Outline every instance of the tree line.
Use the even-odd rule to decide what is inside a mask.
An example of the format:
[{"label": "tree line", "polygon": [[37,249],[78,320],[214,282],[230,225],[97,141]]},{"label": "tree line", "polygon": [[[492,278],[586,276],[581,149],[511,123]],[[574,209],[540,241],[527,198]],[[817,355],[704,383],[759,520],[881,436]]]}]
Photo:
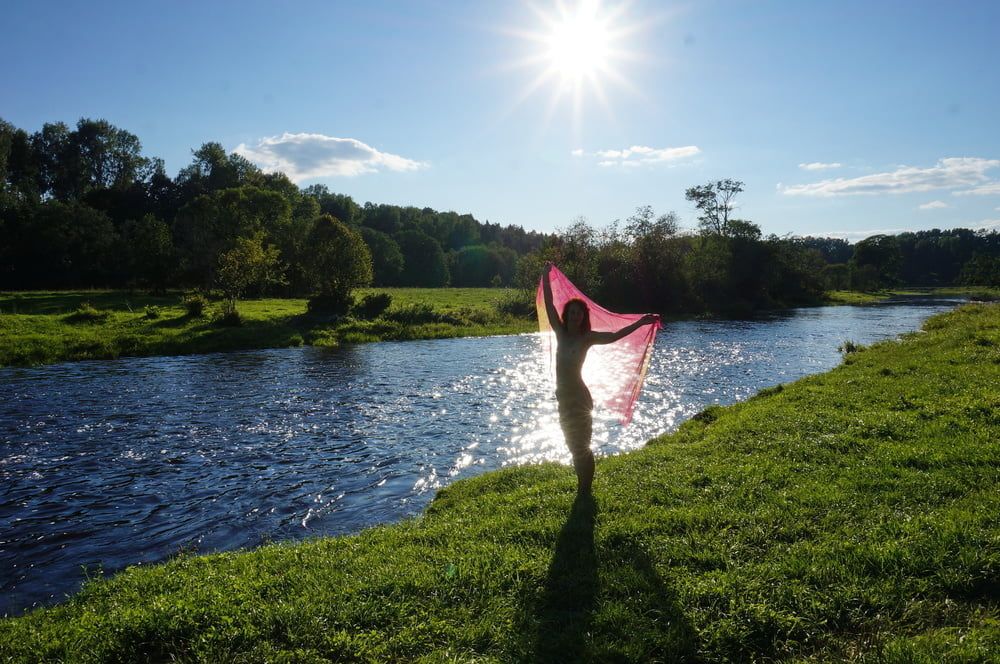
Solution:
[{"label": "tree line", "polygon": [[250,295],[308,296],[342,310],[357,286],[521,286],[526,294],[534,288],[543,261],[554,260],[585,290],[614,307],[670,313],[739,312],[816,302],[828,288],[867,290],[899,285],[1000,285],[1000,235],[963,229],[872,236],[853,245],[839,239],[764,236],[756,223],[732,216],[744,183],[729,178],[689,188],[684,194],[699,215],[697,232],[682,231],[676,213],[657,215],[651,207],[641,207],[629,218],[598,229],[581,218],[559,233],[545,234],[477,220],[471,215],[416,207],[357,202],[322,185],[300,188],[282,173],[265,173],[241,156],[212,141],[193,151],[192,162],[170,178],[161,159],[144,155],[138,137],[105,121],[83,118],[73,128],[56,121],[31,134],[0,119],[0,289],[99,287],[221,289],[231,301]]},{"label": "tree line", "polygon": [[543,246],[546,236],[517,226],[477,221],[472,215],[421,208],[357,202],[320,184],[301,189],[282,173],[265,173],[239,154],[227,153],[219,143],[210,142],[193,151],[192,162],[171,179],[161,159],[144,156],[138,137],[103,120],[80,119],[74,129],[59,121],[31,134],[0,119],[0,289],[110,287],[223,289],[235,294],[308,295],[361,285],[394,286],[494,286],[511,284],[519,256]]}]

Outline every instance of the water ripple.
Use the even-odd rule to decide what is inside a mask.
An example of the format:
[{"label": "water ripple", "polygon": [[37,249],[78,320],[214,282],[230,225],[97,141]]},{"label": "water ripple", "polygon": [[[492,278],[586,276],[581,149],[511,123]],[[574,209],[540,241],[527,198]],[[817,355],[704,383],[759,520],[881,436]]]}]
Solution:
[{"label": "water ripple", "polygon": [[[67,364],[26,369],[0,369],[0,613],[17,613],[30,606],[59,600],[79,586],[85,567],[90,575],[163,560],[180,550],[226,550],[278,540],[346,533],[420,512],[441,485],[505,465],[570,460],[559,429],[548,367],[535,335],[522,336],[373,344],[333,349],[306,348]],[[597,412],[593,439],[598,455],[633,449],[713,403],[732,403],[766,387],[831,367],[840,360],[836,348],[845,338],[864,343],[917,328],[923,318],[954,303],[926,306],[812,308],[757,321],[696,321],[669,324],[659,335],[642,398],[629,428]]]}]

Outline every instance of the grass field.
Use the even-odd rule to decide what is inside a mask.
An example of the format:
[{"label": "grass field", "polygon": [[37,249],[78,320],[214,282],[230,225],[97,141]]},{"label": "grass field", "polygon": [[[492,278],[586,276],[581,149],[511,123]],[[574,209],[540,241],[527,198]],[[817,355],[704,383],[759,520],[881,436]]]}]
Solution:
[{"label": "grass field", "polygon": [[[111,291],[96,291],[0,293],[0,366],[41,364],[67,360],[115,358],[130,355],[170,355],[242,349],[284,347],[306,344],[329,345],[352,342],[520,333],[537,329],[535,321],[502,313],[496,303],[514,295],[503,289],[362,289],[356,293],[357,300],[370,293],[387,292],[392,296],[392,304],[386,315],[374,320],[345,319],[334,324],[306,315],[306,299],[265,299],[240,301],[238,307],[244,323],[236,327],[219,326],[215,321],[219,304],[213,305],[203,318],[187,316],[179,293],[157,296]],[[85,317],[74,315],[85,302],[98,313]]]},{"label": "grass field", "polygon": [[1000,305],[978,304],[934,317],[918,333],[851,352],[838,369],[769,390],[730,408],[713,407],[636,452],[599,460],[594,499],[575,499],[572,469],[552,464],[506,469],[445,487],[421,518],[342,537],[209,556],[183,555],[163,565],[131,569],[109,580],[94,581],[63,605],[0,622],[0,661],[411,661],[415,662],[758,661],[963,662],[998,661],[1000,646]]}]

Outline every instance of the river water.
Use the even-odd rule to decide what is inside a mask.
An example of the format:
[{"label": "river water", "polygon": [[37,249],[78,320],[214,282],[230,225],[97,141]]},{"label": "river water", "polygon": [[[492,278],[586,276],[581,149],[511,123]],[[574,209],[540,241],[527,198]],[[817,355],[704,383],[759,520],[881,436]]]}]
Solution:
[{"label": "river water", "polygon": [[[333,349],[297,348],[176,357],[130,358],[0,370],[0,616],[62,600],[90,576],[163,560],[180,551],[228,550],[276,541],[347,533],[419,513],[443,484],[503,466],[551,460],[570,462],[559,430],[548,365],[537,334],[480,338],[364,344]],[[926,317],[957,305],[955,300],[912,300],[873,306],[808,308],[745,321],[687,321],[670,323],[659,333],[644,389],[631,424],[623,429],[616,420],[595,413],[594,448],[600,456],[634,449],[711,404],[726,404],[747,398],[763,388],[833,368],[842,359],[837,349],[845,339],[866,344],[917,329]]]}]

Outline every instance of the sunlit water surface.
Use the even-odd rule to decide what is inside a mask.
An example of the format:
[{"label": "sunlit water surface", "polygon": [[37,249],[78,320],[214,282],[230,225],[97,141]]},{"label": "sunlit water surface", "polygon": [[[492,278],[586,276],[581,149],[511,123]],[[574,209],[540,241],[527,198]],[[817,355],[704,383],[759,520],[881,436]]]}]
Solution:
[{"label": "sunlit water surface", "polygon": [[[370,344],[331,349],[303,348],[71,363],[27,369],[0,369],[0,615],[59,600],[77,589],[85,576],[162,560],[181,550],[227,550],[274,541],[347,533],[421,512],[439,486],[509,464],[570,461],[559,430],[547,359],[537,335]],[[832,368],[841,360],[837,348],[846,339],[866,344],[919,328],[922,319],[957,303],[938,300],[880,306],[803,309],[753,321],[694,321],[670,323],[659,334],[644,389],[630,427],[604,414],[595,415],[594,448],[600,456],[633,449],[711,404],[735,403],[766,387]]]}]

